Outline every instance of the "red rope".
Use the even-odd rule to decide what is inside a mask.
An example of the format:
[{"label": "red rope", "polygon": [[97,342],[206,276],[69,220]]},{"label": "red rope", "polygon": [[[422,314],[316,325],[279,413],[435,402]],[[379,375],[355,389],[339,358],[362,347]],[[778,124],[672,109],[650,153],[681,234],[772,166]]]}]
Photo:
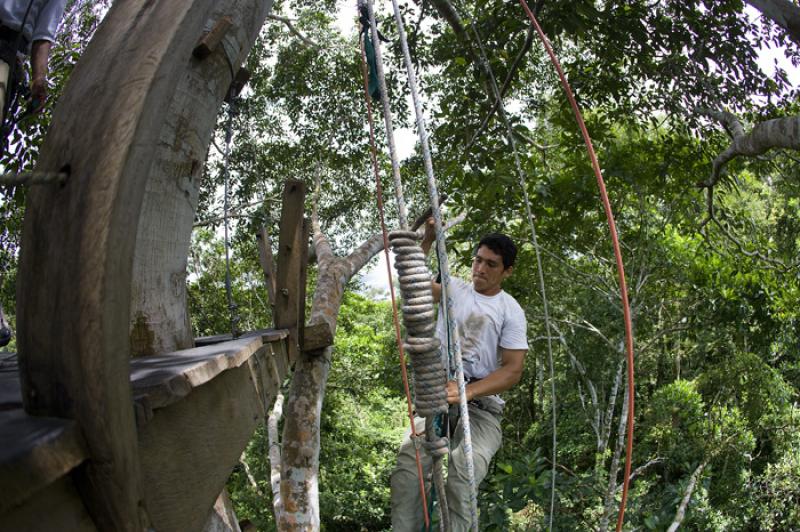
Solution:
[{"label": "red rope", "polygon": [[[393,320],[398,348],[403,384],[406,397],[412,437],[414,440],[417,436],[415,426],[411,396],[409,386],[403,345],[389,254],[388,234],[385,221],[382,186],[379,175],[372,109],[368,86],[368,73],[363,39],[361,39],[361,48],[362,71],[364,82],[364,90],[368,117],[370,136],[371,159],[376,183],[376,191],[378,208],[380,216],[388,278],[393,312]],[[415,453],[425,525],[425,530],[429,530],[430,526],[420,453],[419,448],[415,447]]]},{"label": "red rope", "polygon": [[587,129],[573,93],[559,62],[553,51],[552,47],[534,15],[528,6],[526,0],[519,0],[528,17],[531,21],[553,64],[557,71],[567,97],[573,110],[587,148],[591,162],[598,184],[611,235],[616,262],[618,272],[626,338],[627,365],[628,405],[627,435],[625,473],[623,484],[623,490],[618,517],[616,531],[620,531],[623,523],[629,485],[633,444],[634,412],[634,363],[633,336],[629,302],[622,258],[616,227],[610,203],[594,149]]}]

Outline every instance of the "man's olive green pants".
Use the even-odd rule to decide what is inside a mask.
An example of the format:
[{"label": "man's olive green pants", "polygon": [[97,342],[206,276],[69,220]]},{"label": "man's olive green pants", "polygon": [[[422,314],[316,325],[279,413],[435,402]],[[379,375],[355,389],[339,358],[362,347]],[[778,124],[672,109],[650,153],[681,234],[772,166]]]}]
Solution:
[{"label": "man's olive green pants", "polygon": [[[393,532],[420,532],[423,528],[424,522],[422,501],[420,493],[414,446],[408,431],[398,453],[397,464],[391,475],[392,527]],[[452,434],[446,490],[450,520],[453,532],[470,531],[470,492],[466,471],[463,444],[463,431],[460,419]],[[473,405],[469,405],[469,409],[476,488],[487,474],[490,461],[501,445],[502,437],[499,416],[488,412]],[[432,465],[432,460],[423,449],[419,449],[424,473],[424,478],[428,478]],[[424,432],[424,419],[417,418],[415,424],[418,434]]]}]

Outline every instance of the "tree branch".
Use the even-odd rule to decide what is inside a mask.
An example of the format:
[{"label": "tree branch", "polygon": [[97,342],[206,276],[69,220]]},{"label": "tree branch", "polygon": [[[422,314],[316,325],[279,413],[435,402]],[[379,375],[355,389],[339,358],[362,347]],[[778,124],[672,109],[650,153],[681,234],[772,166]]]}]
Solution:
[{"label": "tree branch", "polygon": [[287,27],[289,31],[300,39],[303,43],[305,45],[312,48],[321,48],[319,44],[307,37],[298,30],[293,24],[291,19],[277,15],[269,14],[266,18],[278,21],[282,23]]},{"label": "tree branch", "polygon": [[785,30],[790,38],[796,43],[800,45],[800,8],[792,2],[788,0],[744,0],[749,4],[756,8],[766,17],[770,19]]},{"label": "tree branch", "polygon": [[667,530],[667,532],[675,532],[679,527],[685,517],[686,511],[697,482],[708,461],[706,460],[699,465],[692,474],[687,485],[682,499],[678,507],[673,521]]},{"label": "tree branch", "polygon": [[713,187],[720,179],[725,166],[733,159],[740,156],[757,156],[771,149],[787,149],[800,150],[800,116],[786,117],[768,120],[756,124],[747,135],[739,120],[730,113],[699,107],[694,110],[700,114],[714,119],[721,123],[732,138],[730,146],[717,156],[712,163],[712,170],[711,175],[707,181],[698,183],[699,187]]}]

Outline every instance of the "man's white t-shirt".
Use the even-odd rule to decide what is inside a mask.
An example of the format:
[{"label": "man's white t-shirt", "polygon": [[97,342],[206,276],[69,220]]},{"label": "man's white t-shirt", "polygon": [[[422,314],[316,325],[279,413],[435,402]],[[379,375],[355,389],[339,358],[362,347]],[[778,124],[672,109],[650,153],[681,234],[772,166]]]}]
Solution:
[{"label": "man's white t-shirt", "polygon": [[[465,379],[481,379],[498,369],[501,364],[500,349],[527,350],[526,319],[523,310],[514,298],[502,290],[493,296],[487,296],[477,293],[472,284],[452,277],[449,284],[449,296],[452,300],[452,319],[458,329]],[[447,328],[440,309],[437,324],[437,334],[443,346],[447,346]],[[503,401],[498,396],[492,396],[502,405]]]},{"label": "man's white t-shirt", "polygon": [[66,0],[0,0],[0,22],[6,26],[18,32],[24,20],[25,26],[22,31],[29,42],[40,40],[55,41],[56,32],[65,8]]}]

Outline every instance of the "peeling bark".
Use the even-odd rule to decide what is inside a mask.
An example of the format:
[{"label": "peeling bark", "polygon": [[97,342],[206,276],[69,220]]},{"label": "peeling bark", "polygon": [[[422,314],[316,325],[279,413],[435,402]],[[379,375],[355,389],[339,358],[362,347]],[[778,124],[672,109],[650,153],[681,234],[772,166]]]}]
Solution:
[{"label": "peeling bark", "polygon": [[[332,355],[332,347],[327,347],[321,355],[302,352],[296,364],[286,404],[286,418],[283,434],[280,493],[284,508],[277,522],[280,530],[304,531],[320,530],[318,475],[319,471],[320,421],[322,406]],[[346,284],[373,256],[383,249],[382,234],[374,235],[349,255],[343,258],[335,256],[326,237],[321,230],[315,208],[312,214],[313,239],[319,270],[318,282],[313,298],[310,324],[326,322],[335,335],[338,314]]]},{"label": "peeling bark", "polygon": [[629,402],[628,401],[629,391],[626,386],[618,428],[618,437],[611,464],[609,470],[609,475],[608,484],[604,500],[604,506],[603,513],[598,528],[598,532],[604,532],[608,529],[610,518],[614,510],[617,488],[617,475],[619,470],[621,454],[625,444],[625,436],[626,432]]},{"label": "peeling bark", "polygon": [[281,451],[280,442],[278,434],[278,425],[283,413],[284,394],[280,391],[277,396],[272,410],[268,418],[267,423],[269,449],[268,454],[271,473],[270,480],[273,498],[273,507],[276,522],[280,522],[280,518],[283,512],[283,503],[280,492],[281,462]]},{"label": "peeling bark", "polygon": [[719,122],[726,130],[733,140],[728,148],[717,156],[712,163],[712,173],[708,180],[698,184],[704,187],[712,187],[720,180],[722,171],[729,162],[739,156],[756,156],[762,154],[771,149],[781,148],[796,150],[800,150],[800,116],[785,117],[769,120],[756,124],[749,133],[745,133],[739,119],[731,113],[703,108],[697,108],[695,112],[709,117]]}]

